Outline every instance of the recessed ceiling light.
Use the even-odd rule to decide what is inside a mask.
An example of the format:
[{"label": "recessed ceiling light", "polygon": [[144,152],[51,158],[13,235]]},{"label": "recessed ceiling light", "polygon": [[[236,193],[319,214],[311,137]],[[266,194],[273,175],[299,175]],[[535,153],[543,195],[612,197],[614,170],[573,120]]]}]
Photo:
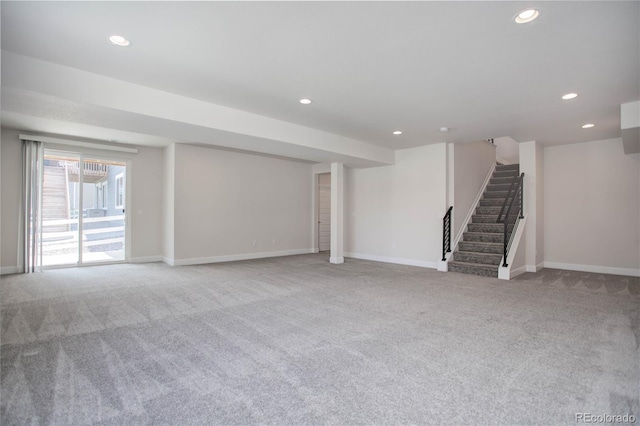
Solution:
[{"label": "recessed ceiling light", "polygon": [[593,128],[595,125],[591,123],[586,124],[582,125],[583,130],[584,129]]},{"label": "recessed ceiling light", "polygon": [[449,132],[449,129],[446,127],[442,127],[438,130],[440,130],[440,132],[445,133]]},{"label": "recessed ceiling light", "polygon": [[112,43],[116,45],[125,47],[130,45],[131,44],[129,40],[128,40],[122,36],[118,35],[113,35],[109,37],[109,39]]},{"label": "recessed ceiling light", "polygon": [[403,132],[399,130],[397,130],[393,132],[393,135],[401,135]]},{"label": "recessed ceiling light", "polygon": [[563,101],[564,100],[568,100],[576,98],[579,95],[576,93],[568,93],[562,96]]},{"label": "recessed ceiling light", "polygon": [[521,24],[530,22],[536,19],[539,15],[539,11],[535,9],[531,8],[532,9],[526,9],[522,11],[514,18],[515,22]]},{"label": "recessed ceiling light", "polygon": [[310,99],[304,98],[299,100],[299,102],[302,104],[307,105],[312,103],[312,100]]}]

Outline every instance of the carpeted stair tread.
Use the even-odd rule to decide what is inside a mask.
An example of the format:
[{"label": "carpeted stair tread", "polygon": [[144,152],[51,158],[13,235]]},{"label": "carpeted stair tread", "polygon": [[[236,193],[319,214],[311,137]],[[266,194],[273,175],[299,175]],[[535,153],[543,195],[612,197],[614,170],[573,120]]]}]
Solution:
[{"label": "carpeted stair tread", "polygon": [[488,185],[486,190],[489,192],[500,191],[507,191],[511,188],[512,182],[507,182],[509,183],[490,184]]},{"label": "carpeted stair tread", "polygon": [[456,261],[486,265],[499,265],[502,259],[502,254],[490,253],[477,252],[463,251],[456,251],[453,255],[453,260]]},{"label": "carpeted stair tread", "polygon": [[463,232],[463,240],[469,242],[485,242],[498,243],[502,245],[504,238],[503,233],[494,233],[472,232]]},{"label": "carpeted stair tread", "polygon": [[480,214],[474,214],[472,217],[472,223],[497,223],[498,215],[499,214],[492,214],[488,215]]},{"label": "carpeted stair tread", "polygon": [[518,177],[518,171],[515,170],[511,171],[495,171],[492,177],[495,178]]},{"label": "carpeted stair tread", "polygon": [[496,215],[496,216],[500,213],[501,207],[502,206],[478,206],[476,209],[475,214],[478,215]]},{"label": "carpeted stair tread", "polygon": [[496,167],[496,171],[514,170],[519,171],[519,164],[512,164],[510,165],[497,165]]},{"label": "carpeted stair tread", "polygon": [[448,265],[448,269],[450,272],[454,272],[470,274],[482,276],[493,277],[497,278],[498,274],[498,267],[490,265],[474,264],[474,263],[455,261],[450,261]]},{"label": "carpeted stair tread", "polygon": [[501,223],[469,223],[467,230],[469,232],[492,233],[504,233],[504,225]]},{"label": "carpeted stair tread", "polygon": [[491,242],[469,241],[461,241],[459,244],[459,251],[464,251],[486,253],[503,254],[503,244],[499,242]]},{"label": "carpeted stair tread", "polygon": [[504,202],[504,198],[485,198],[480,200],[479,205],[484,207],[487,206],[502,206]]},{"label": "carpeted stair tread", "polygon": [[486,191],[483,195],[483,199],[494,198],[501,198],[503,201],[507,196],[509,192],[507,191],[509,190],[504,190],[506,191]]},{"label": "carpeted stair tread", "polygon": [[489,182],[489,185],[498,185],[509,184],[509,185],[514,181],[517,176],[510,176],[508,177],[502,177],[498,178],[492,177]]}]

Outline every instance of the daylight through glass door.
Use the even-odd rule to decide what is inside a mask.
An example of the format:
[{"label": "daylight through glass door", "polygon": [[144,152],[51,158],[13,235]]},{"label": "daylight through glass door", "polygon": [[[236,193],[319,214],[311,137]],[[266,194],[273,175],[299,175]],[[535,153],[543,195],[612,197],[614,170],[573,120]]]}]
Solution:
[{"label": "daylight through glass door", "polygon": [[66,266],[87,264],[101,262],[116,262],[125,260],[125,244],[126,162],[106,160],[73,153],[45,150],[43,175],[42,224],[42,266]]}]

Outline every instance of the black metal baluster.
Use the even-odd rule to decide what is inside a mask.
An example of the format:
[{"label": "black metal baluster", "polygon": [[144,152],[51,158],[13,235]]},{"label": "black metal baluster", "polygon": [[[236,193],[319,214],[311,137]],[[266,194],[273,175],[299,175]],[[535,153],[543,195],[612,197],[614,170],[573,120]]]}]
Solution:
[{"label": "black metal baluster", "polygon": [[446,261],[446,253],[451,251],[451,213],[454,206],[451,206],[443,218],[443,250],[442,261]]}]

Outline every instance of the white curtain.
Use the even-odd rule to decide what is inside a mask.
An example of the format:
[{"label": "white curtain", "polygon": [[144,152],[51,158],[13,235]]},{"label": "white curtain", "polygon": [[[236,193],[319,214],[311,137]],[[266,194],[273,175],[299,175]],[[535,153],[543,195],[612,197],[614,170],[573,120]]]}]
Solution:
[{"label": "white curtain", "polygon": [[43,147],[42,142],[36,141],[23,140],[23,204],[22,208],[23,234],[23,257],[24,273],[30,273],[39,271],[41,266],[41,247],[40,240],[41,224],[43,169]]}]

